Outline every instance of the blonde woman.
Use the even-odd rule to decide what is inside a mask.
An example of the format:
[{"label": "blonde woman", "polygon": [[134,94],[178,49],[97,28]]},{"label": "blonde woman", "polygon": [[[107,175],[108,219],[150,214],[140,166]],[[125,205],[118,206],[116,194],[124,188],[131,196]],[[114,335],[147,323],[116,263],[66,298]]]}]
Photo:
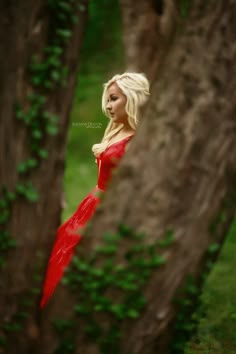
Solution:
[{"label": "blonde woman", "polygon": [[106,190],[112,171],[118,164],[126,150],[129,142],[135,133],[139,120],[140,107],[146,103],[149,96],[149,82],[144,74],[128,72],[116,75],[104,85],[104,89],[102,97],[102,109],[104,113],[108,118],[109,122],[101,142],[92,146],[92,150],[95,156],[95,160],[98,166],[98,183],[95,187],[82,201],[79,205],[75,213],[63,224],[57,229],[57,234],[48,264],[40,305],[42,309],[48,301],[58,283],[63,275],[65,267],[68,265],[73,255],[75,247],[79,242],[82,236],[82,232],[85,227],[87,222],[91,219],[100,200],[96,192],[102,192]]}]

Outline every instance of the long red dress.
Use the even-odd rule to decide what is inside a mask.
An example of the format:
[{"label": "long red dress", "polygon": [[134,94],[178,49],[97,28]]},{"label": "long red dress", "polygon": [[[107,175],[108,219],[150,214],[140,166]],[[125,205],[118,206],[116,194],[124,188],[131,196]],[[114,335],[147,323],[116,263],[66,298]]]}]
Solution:
[{"label": "long red dress", "polygon": [[65,269],[69,263],[74,253],[74,249],[81,239],[81,235],[79,234],[79,230],[83,230],[87,222],[91,219],[100,200],[96,192],[105,190],[110,179],[113,168],[117,166],[125,151],[126,142],[134,135],[131,135],[111,145],[95,159],[98,166],[98,183],[95,187],[82,201],[73,215],[57,229],[57,234],[49,260],[40,303],[40,307],[43,308],[48,301],[55,289],[58,283],[62,277]]}]

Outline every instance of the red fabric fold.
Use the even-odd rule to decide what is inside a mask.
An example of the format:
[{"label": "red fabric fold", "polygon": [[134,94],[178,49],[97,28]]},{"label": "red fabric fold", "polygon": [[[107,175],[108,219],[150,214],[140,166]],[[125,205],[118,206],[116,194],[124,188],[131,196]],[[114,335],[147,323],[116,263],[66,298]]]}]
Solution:
[{"label": "red fabric fold", "polygon": [[91,219],[100,200],[98,192],[104,191],[110,179],[113,168],[117,166],[125,151],[125,146],[129,139],[133,137],[133,134],[107,147],[107,149],[102,153],[99,156],[96,160],[98,167],[98,184],[82,201],[79,205],[75,213],[63,224],[57,229],[57,234],[49,260],[42,292],[40,304],[41,309],[46,305],[53,293],[65,270],[69,264],[74,253],[75,248],[80,241],[82,237],[80,233],[86,226],[86,223]]}]

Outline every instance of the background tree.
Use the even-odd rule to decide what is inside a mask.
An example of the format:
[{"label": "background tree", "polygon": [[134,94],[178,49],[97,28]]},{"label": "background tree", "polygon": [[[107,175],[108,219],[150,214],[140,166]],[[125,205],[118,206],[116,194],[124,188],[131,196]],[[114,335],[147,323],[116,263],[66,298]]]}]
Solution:
[{"label": "background tree", "polygon": [[37,322],[38,306],[38,275],[43,273],[43,268],[48,257],[48,251],[51,247],[60,216],[62,183],[68,120],[77,78],[76,74],[79,62],[79,56],[87,15],[87,1],[39,1],[3,1],[0,6],[1,16],[0,20],[1,58],[0,74],[1,78],[0,102],[1,112],[0,147],[1,155],[0,164],[1,197],[0,212],[1,234],[0,238],[1,260],[0,306],[1,328],[0,344],[4,349],[0,352],[15,353],[25,353],[30,351],[38,332]]},{"label": "background tree", "polygon": [[131,70],[136,71],[145,72],[150,79],[154,77],[157,71],[163,56],[172,42],[176,28],[180,18],[180,15],[184,15],[184,12],[190,1],[154,0],[150,0],[143,2],[137,2],[135,3],[131,0],[120,0],[123,29],[123,38],[125,50],[126,65]]}]

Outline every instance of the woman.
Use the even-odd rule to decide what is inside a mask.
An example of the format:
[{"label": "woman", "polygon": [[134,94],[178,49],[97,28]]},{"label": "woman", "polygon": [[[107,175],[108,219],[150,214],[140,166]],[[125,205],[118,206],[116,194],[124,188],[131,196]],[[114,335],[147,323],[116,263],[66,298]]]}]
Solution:
[{"label": "woman", "polygon": [[74,252],[75,247],[79,242],[86,224],[92,217],[97,206],[100,201],[96,192],[106,191],[105,190],[110,179],[113,168],[117,166],[120,160],[127,148],[129,141],[134,135],[138,125],[139,115],[139,108],[147,101],[149,94],[149,83],[144,74],[126,72],[120,75],[116,75],[104,85],[104,89],[102,97],[102,111],[107,115],[110,120],[103,137],[101,143],[93,145],[92,150],[96,158],[95,162],[98,164],[98,184],[83,200],[79,205],[75,213],[63,224],[57,229],[57,235],[48,264],[40,305],[41,309],[46,304],[64,273],[64,269],[69,263]]}]

